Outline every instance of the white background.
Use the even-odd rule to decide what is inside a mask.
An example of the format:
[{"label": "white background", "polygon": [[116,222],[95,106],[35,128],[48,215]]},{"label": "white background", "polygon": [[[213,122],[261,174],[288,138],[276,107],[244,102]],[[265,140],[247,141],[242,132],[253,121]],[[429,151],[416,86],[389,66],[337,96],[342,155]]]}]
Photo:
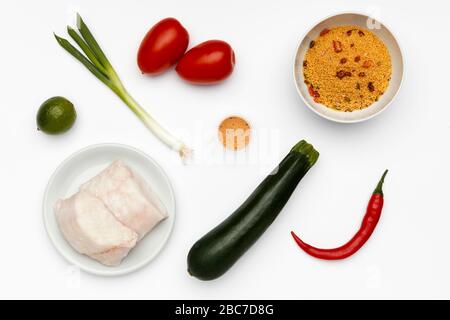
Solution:
[{"label": "white background", "polygon": [[[0,56],[1,105],[0,110],[1,161],[0,170],[1,217],[0,230],[0,298],[143,298],[148,299],[201,298],[450,298],[449,254],[450,110],[448,103],[449,73],[448,4],[444,1],[205,1],[56,1],[2,0],[0,4],[1,51]],[[44,230],[41,210],[43,193],[50,175],[62,160],[82,147],[103,142],[125,143],[145,151],[160,163],[169,175],[176,193],[177,219],[172,237],[157,259],[139,272],[118,278],[104,278],[83,273],[78,277],[53,247]],[[292,80],[292,67],[296,46],[305,31],[323,17],[342,11],[375,12],[398,38],[405,54],[406,70],[403,87],[395,102],[382,115],[364,123],[349,125],[331,123],[315,115],[301,102]],[[186,269],[186,253],[197,239],[231,213],[293,145],[302,138],[308,139],[321,153],[319,161],[302,182],[277,220],[258,242],[226,275],[214,282],[202,282],[188,276]],[[141,75],[136,65],[136,53],[141,39],[153,24],[167,16],[177,17],[191,33],[191,45],[213,38],[226,40],[234,47],[238,64],[231,78],[221,85],[206,88],[187,85],[172,71],[156,78]],[[73,20],[73,14],[78,9],[94,33],[128,88],[151,113],[194,147],[198,157],[193,165],[182,166],[170,151],[157,141],[109,90],[59,47],[52,36],[53,31],[65,36],[65,25]],[[347,241],[359,226],[370,194],[385,167],[391,169],[385,185],[386,204],[380,223],[372,238],[358,254],[344,261],[330,262],[316,260],[303,253],[290,238],[292,228],[307,241],[318,246],[333,247]],[[269,132],[272,138],[253,139],[248,153],[270,146],[270,154],[258,151],[256,161],[225,162],[214,133],[219,121],[230,114],[240,114],[247,118],[257,132]],[[78,111],[78,122],[68,134],[52,138],[36,131],[35,114],[44,99],[60,94],[73,101]]]}]

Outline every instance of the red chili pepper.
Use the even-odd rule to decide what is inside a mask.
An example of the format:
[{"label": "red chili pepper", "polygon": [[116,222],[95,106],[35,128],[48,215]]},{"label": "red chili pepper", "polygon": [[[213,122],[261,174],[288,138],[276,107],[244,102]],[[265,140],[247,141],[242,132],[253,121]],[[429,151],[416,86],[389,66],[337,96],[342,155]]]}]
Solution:
[{"label": "red chili pepper", "polygon": [[368,205],[361,227],[352,239],[344,245],[337,248],[329,249],[322,249],[311,246],[302,241],[293,231],[291,234],[300,248],[310,255],[320,259],[331,260],[337,260],[346,258],[357,252],[365,243],[369,239],[375,228],[380,218],[384,202],[384,198],[382,188],[384,179],[388,171],[386,170],[373,193]]}]

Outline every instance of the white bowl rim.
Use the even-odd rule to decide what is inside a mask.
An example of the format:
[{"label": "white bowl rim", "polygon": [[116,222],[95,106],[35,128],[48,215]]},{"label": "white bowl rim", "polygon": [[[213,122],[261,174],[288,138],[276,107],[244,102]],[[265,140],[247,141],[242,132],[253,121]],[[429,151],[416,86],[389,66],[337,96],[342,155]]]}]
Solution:
[{"label": "white bowl rim", "polygon": [[154,165],[159,170],[168,186],[169,186],[171,200],[174,207],[172,214],[175,220],[176,204],[173,188],[169,178],[163,169],[154,159],[144,152],[134,147],[125,144],[117,143],[99,143],[84,147],[73,153],[63,160],[54,171],[49,180],[45,189],[44,194],[42,207],[44,224],[46,232],[51,242],[61,256],[68,262],[86,272],[96,275],[107,277],[121,276],[132,273],[142,268],[151,262],[163,249],[167,243],[173,231],[174,226],[174,222],[171,224],[166,236],[159,249],[154,254],[149,256],[141,262],[127,268],[115,270],[112,268],[104,272],[80,264],[69,256],[58,243],[50,231],[49,224],[46,213],[45,214],[46,204],[50,187],[60,170],[75,157],[80,154],[90,150],[105,147],[116,147],[135,152],[144,157]]},{"label": "white bowl rim", "polygon": [[303,35],[300,40],[298,44],[294,55],[293,72],[293,78],[296,89],[299,95],[308,108],[321,117],[333,122],[346,124],[363,122],[373,118],[380,114],[391,105],[396,98],[402,87],[404,77],[406,68],[404,52],[400,43],[398,39],[392,31],[390,27],[383,22],[376,19],[375,20],[380,23],[390,32],[397,43],[402,60],[402,75],[400,79],[399,85],[397,90],[390,101],[381,109],[377,112],[364,118],[358,119],[345,120],[339,119],[334,118],[321,113],[311,106],[305,98],[300,90],[299,85],[296,79],[296,59],[301,45],[303,41],[310,32],[319,24],[325,21],[334,17],[349,14],[359,15],[364,16],[370,18],[370,16],[365,13],[357,11],[340,11],[340,12],[326,16],[326,17],[316,21]]}]

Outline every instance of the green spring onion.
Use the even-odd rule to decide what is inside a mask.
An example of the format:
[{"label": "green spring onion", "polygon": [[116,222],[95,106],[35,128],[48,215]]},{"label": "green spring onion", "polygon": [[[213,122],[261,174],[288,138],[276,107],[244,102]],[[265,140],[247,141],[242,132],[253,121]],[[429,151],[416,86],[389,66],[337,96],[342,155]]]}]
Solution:
[{"label": "green spring onion", "polygon": [[69,35],[82,50],[84,54],[74,47],[70,42],[65,39],[55,35],[57,42],[69,53],[79,61],[95,76],[113,91],[136,115],[155,136],[172,149],[178,152],[183,160],[191,154],[191,150],[185,146],[183,142],[172,136],[169,132],[156,122],[154,118],[143,109],[126,90],[117,74],[87,26],[84,22],[79,14],[77,14],[77,26],[79,33],[68,25],[67,30]]}]

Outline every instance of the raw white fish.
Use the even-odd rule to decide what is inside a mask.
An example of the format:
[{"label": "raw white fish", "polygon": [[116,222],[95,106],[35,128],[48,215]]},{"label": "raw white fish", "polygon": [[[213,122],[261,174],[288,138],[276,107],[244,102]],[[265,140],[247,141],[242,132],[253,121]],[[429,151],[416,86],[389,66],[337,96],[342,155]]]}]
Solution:
[{"label": "raw white fish", "polygon": [[67,200],[59,200],[55,205],[55,212],[58,224],[62,233],[71,246],[77,251],[99,261],[104,264],[110,266],[118,265],[122,260],[136,244],[138,237],[137,233],[120,223],[111,212],[99,199],[87,192],[80,191]]},{"label": "raw white fish", "polygon": [[166,209],[158,197],[145,182],[121,161],[115,161],[103,171],[80,187],[80,191],[70,198],[65,200],[59,200],[55,206],[55,212],[59,227],[65,238],[75,250],[109,266],[114,266],[119,264],[136,244],[141,239],[160,222],[168,216]]},{"label": "raw white fish", "polygon": [[127,166],[121,161],[114,161],[110,166],[89,181],[82,185],[80,189],[91,194],[100,199],[116,218],[126,226],[138,233],[140,240],[160,222],[168,216],[166,209],[158,197],[144,181]]}]

